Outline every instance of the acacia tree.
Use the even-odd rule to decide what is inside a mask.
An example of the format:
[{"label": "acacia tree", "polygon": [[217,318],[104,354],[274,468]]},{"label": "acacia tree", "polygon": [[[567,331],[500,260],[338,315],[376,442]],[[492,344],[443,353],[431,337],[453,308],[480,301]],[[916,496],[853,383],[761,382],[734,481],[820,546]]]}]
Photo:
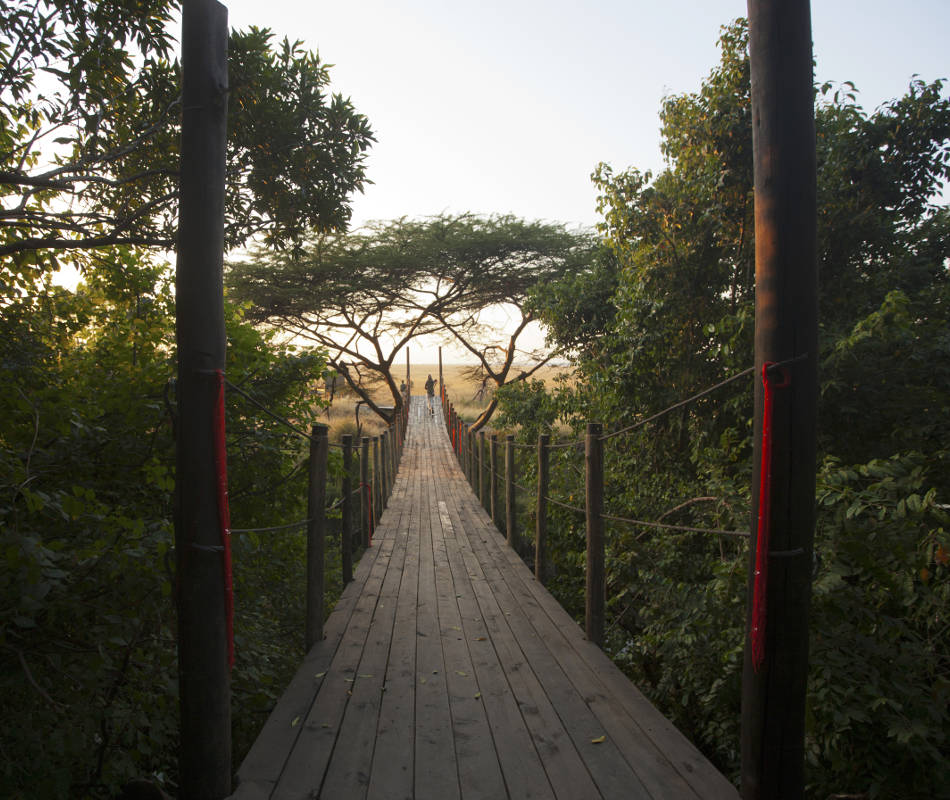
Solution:
[{"label": "acacia tree", "polygon": [[[568,231],[563,225],[526,221],[509,216],[482,217],[465,214],[375,223],[355,235],[317,238],[301,254],[257,252],[252,260],[233,264],[226,280],[234,297],[252,304],[251,316],[328,349],[331,361],[352,387],[377,413],[384,414],[357,380],[363,369],[377,373],[387,384],[397,409],[403,402],[391,370],[397,353],[414,338],[433,333],[456,341],[478,359],[487,377],[498,386],[530,377],[554,353],[519,351],[518,339],[535,316],[527,300],[531,289],[577,268],[590,257],[592,243],[589,233]],[[502,308],[512,320],[502,334],[487,312]],[[495,408],[494,399],[475,425],[484,425]],[[516,376],[511,377],[519,358],[526,361]],[[344,368],[349,363],[360,370]]]},{"label": "acacia tree", "polygon": [[[0,251],[3,282],[23,287],[56,267],[65,254],[82,269],[84,251],[117,245],[173,249],[176,238],[180,97],[179,64],[170,57],[173,44],[169,24],[178,0],[56,0],[12,0],[0,18],[0,197]],[[270,31],[255,28],[232,33],[229,50],[227,245],[233,248],[258,233],[273,247],[298,244],[305,230],[345,229],[351,214],[346,199],[364,184],[364,157],[373,137],[368,122],[341,95],[328,96],[329,74],[317,55],[286,39],[274,50]]]}]

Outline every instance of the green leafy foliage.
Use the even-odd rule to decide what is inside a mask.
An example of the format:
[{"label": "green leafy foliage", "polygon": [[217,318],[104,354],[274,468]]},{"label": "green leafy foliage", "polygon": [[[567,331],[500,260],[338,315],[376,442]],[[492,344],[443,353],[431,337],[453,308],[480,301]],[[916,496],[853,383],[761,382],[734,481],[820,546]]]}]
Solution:
[{"label": "green leafy foliage", "polygon": [[[131,778],[149,776],[173,787],[178,736],[177,673],[173,611],[172,497],[174,486],[173,297],[164,265],[151,265],[139,252],[118,250],[113,260],[101,257],[76,292],[40,285],[32,296],[6,299],[0,352],[0,375],[8,389],[0,399],[0,554],[0,658],[3,662],[1,712],[5,721],[0,750],[0,794],[6,797],[109,797]],[[233,678],[235,702],[249,711],[236,716],[235,741],[245,748],[301,655],[304,534],[234,535],[238,659]],[[306,516],[306,446],[232,392],[228,396],[230,486],[234,527],[254,527],[298,521]],[[322,356],[280,347],[241,319],[241,309],[229,306],[228,378],[283,416],[307,426],[322,408],[309,389],[325,364]]]},{"label": "green leafy foliage", "polygon": [[[948,176],[950,105],[942,83],[913,80],[904,96],[868,114],[858,104],[854,86],[825,84],[815,93],[818,154],[821,377],[817,532],[806,740],[808,796],[947,797],[950,653],[947,640],[950,375],[948,211],[933,201]],[[746,28],[741,20],[722,31],[722,59],[698,92],[666,98],[660,113],[667,166],[659,175],[600,166],[593,178],[601,194],[602,234],[616,261],[541,287],[531,301],[555,340],[576,355],[577,379],[548,389],[538,384],[500,391],[502,421],[533,442],[540,430],[565,429],[577,440],[586,421],[601,421],[608,432],[621,429],[751,366],[754,292],[750,105]],[[609,523],[607,532],[608,650],[635,681],[728,775],[739,773],[738,730],[748,559],[743,538],[665,530],[629,523]],[[613,516],[720,530],[748,531],[750,509],[752,376],[605,443],[605,511]],[[551,587],[567,608],[579,616],[583,609],[583,525],[570,511],[551,509]],[[584,481],[575,451],[552,451],[552,497],[580,499]]]},{"label": "green leafy foliage", "polygon": [[[4,224],[0,230],[0,282],[21,288],[67,261],[85,270],[89,251],[118,244],[173,249],[177,235],[178,150],[180,135],[180,66],[172,57],[171,21],[180,6],[177,0],[43,1],[11,0],[0,17],[0,196],[5,198]],[[365,155],[374,138],[367,120],[342,95],[329,93],[329,72],[316,55],[285,39],[275,48],[270,31],[255,28],[231,33],[229,56],[227,246],[239,247],[258,234],[273,247],[298,246],[307,230],[344,230],[350,218],[348,198],[365,184]]]}]

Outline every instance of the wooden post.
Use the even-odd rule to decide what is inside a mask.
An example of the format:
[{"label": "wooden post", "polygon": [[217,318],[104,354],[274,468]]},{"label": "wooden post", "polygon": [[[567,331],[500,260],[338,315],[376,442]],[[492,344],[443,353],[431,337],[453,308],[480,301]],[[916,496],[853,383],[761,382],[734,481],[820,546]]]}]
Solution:
[{"label": "wooden post", "polygon": [[[816,163],[810,10],[808,0],[749,0],[750,59],[755,189],[756,310],[755,317],[755,361],[756,367],[752,505],[753,537],[750,550],[747,631],[742,689],[741,790],[745,800],[802,798],[804,789],[804,718],[808,655],[808,613],[811,589],[815,485],[817,383]],[[759,516],[764,394],[761,375],[764,362],[792,362],[770,373],[772,408],[769,513],[764,526],[766,540],[758,523]],[[751,646],[758,551],[761,543],[765,567],[759,587],[765,612],[763,662],[755,664]]]},{"label": "wooden post", "polygon": [[217,495],[214,423],[219,388],[216,373],[225,366],[225,335],[222,282],[227,104],[228,84],[227,61],[228,28],[226,8],[213,0],[195,0],[182,5],[182,114],[180,168],[179,234],[176,273],[177,389],[178,413],[175,527],[176,579],[181,747],[179,755],[180,795],[184,800],[223,798],[231,792],[231,726],[229,652],[224,556]]},{"label": "wooden post", "polygon": [[476,444],[477,438],[475,433],[469,428],[467,435],[469,470],[469,482],[474,492],[477,471],[476,466]]},{"label": "wooden post", "polygon": [[369,468],[369,444],[371,439],[367,436],[362,436],[361,440],[360,467],[361,499],[362,512],[361,517],[361,536],[362,546],[367,549],[370,545],[373,526],[372,503]]},{"label": "wooden post", "polygon": [[535,575],[538,581],[543,584],[545,577],[545,570],[547,543],[547,497],[549,489],[549,446],[550,438],[549,434],[540,434],[538,441],[537,488],[536,511],[535,550]]},{"label": "wooden post", "polygon": [[485,479],[485,433],[483,429],[478,432],[478,486],[477,495],[484,508],[485,500],[485,489],[484,485]]},{"label": "wooden post", "polygon": [[324,596],[325,578],[325,541],[326,537],[325,514],[328,444],[327,427],[320,425],[313,425],[311,431],[308,498],[307,556],[306,625],[306,651],[310,650],[315,643],[323,639]]},{"label": "wooden post", "polygon": [[372,454],[373,472],[373,527],[374,531],[378,526],[382,510],[382,487],[380,463],[380,438],[378,435],[373,437],[372,442],[373,456]]},{"label": "wooden post", "polygon": [[353,580],[352,567],[353,531],[352,474],[353,438],[352,434],[343,434],[341,438],[343,459],[343,475],[341,483],[342,502],[341,507],[342,524],[341,531],[341,549],[342,577],[344,584]]},{"label": "wooden post", "polygon": [[412,388],[410,370],[410,352],[408,344],[406,350],[406,379],[407,391],[410,397],[412,393]]},{"label": "wooden post", "polygon": [[399,442],[400,435],[398,422],[395,418],[393,422],[390,426],[392,445],[390,455],[390,472],[391,478],[390,495],[392,491],[394,485],[397,472],[399,459],[398,455],[400,447]]},{"label": "wooden post", "polygon": [[396,415],[395,419],[397,447],[395,452],[396,460],[396,468],[398,471],[398,467],[401,461],[404,443],[404,432],[403,417],[401,413]]},{"label": "wooden post", "polygon": [[505,501],[506,513],[506,528],[507,542],[516,552],[520,551],[516,521],[516,490],[514,478],[515,463],[514,458],[514,436],[510,434],[506,436],[506,450],[505,454],[506,470],[506,497]]},{"label": "wooden post", "polygon": [[492,521],[496,528],[500,528],[499,521],[500,513],[500,509],[498,501],[498,441],[497,434],[492,433],[490,437],[490,460],[489,483],[489,510]]},{"label": "wooden post", "polygon": [[599,646],[603,646],[605,602],[605,558],[603,508],[603,444],[600,438],[601,426],[597,423],[587,423],[585,458],[586,474],[586,528],[587,550],[586,591],[586,610],[585,617],[587,638]]},{"label": "wooden post", "polygon": [[442,354],[442,348],[440,345],[438,348],[438,372],[439,376],[440,396],[445,396],[443,395],[444,389],[443,371]]},{"label": "wooden post", "polygon": [[381,510],[383,510],[388,506],[389,488],[389,483],[390,479],[389,474],[388,441],[388,430],[384,430],[380,435],[380,481],[381,503]]}]

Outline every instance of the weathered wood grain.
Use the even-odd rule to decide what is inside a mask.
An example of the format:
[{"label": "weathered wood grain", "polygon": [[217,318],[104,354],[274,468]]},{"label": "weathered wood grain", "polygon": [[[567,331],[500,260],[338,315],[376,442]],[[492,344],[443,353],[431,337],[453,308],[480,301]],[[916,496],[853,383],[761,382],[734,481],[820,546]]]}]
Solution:
[{"label": "weathered wood grain", "polygon": [[453,454],[441,415],[429,416],[423,398],[413,399],[401,463],[391,497],[372,542],[326,625],[326,638],[313,647],[238,773],[240,784],[233,797],[241,800],[327,798],[494,800],[498,798],[584,800],[600,798],[738,798],[736,791],[586,637],[507,544],[467,482]]}]

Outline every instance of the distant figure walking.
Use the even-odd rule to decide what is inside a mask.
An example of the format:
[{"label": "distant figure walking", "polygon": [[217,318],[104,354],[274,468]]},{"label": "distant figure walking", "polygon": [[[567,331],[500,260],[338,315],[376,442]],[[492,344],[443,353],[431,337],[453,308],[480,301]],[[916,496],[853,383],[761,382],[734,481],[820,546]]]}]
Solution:
[{"label": "distant figure walking", "polygon": [[425,388],[427,396],[428,409],[430,414],[434,416],[434,397],[435,381],[430,373],[425,383]]}]

